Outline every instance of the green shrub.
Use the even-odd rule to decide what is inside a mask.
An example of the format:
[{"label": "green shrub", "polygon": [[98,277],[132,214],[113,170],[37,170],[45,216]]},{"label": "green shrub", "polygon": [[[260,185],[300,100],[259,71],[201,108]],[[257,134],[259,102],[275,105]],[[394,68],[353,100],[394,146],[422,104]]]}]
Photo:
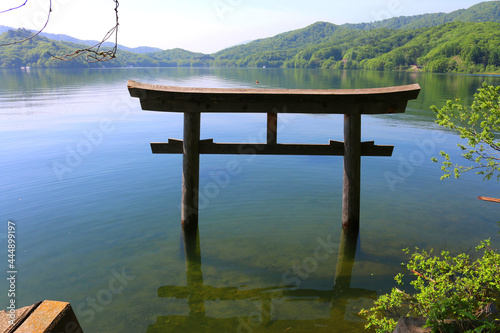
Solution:
[{"label": "green shrub", "polygon": [[[416,292],[413,294],[394,287],[390,293],[379,296],[371,309],[367,310],[362,309],[359,313],[367,319],[366,329],[373,329],[377,332],[393,332],[399,317],[427,317],[426,327],[432,327],[433,332],[491,332],[500,331],[500,318],[486,318],[486,311],[489,305],[496,302],[500,295],[500,255],[490,247],[490,240],[485,240],[475,249],[483,255],[472,261],[469,254],[462,253],[452,257],[448,251],[444,251],[439,255],[434,255],[432,250],[428,252],[417,248],[411,255],[406,267],[412,278],[411,284]],[[403,274],[398,274],[395,278],[399,286],[403,285]],[[410,250],[406,249],[405,253],[410,254]]]}]

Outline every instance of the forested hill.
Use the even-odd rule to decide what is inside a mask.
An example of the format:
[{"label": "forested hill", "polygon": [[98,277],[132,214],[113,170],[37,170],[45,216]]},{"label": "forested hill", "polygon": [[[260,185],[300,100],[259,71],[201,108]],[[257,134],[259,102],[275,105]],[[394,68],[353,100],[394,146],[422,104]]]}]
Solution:
[{"label": "forested hill", "polygon": [[[341,27],[364,30],[370,30],[378,28],[399,29],[415,29],[432,27],[455,21],[462,22],[500,22],[500,1],[495,1],[483,2],[475,5],[467,9],[462,9],[449,13],[440,13],[411,16],[404,16],[391,18],[370,23],[350,24],[345,24]],[[374,13],[375,16],[389,15],[384,10],[379,13]]]},{"label": "forested hill", "polygon": [[[52,40],[61,41],[90,46],[94,46],[100,42],[96,40],[83,40],[63,34],[56,34],[41,32],[39,36],[45,37]],[[161,49],[154,47],[141,46],[132,48],[121,45],[118,45],[118,49],[131,52],[138,53],[149,53],[154,52],[161,51]],[[7,26],[0,25],[0,35],[10,30],[17,30]],[[114,42],[103,42],[103,46],[112,47],[114,46]],[[37,31],[31,30],[32,34]]]},{"label": "forested hill", "polygon": [[[329,34],[318,42],[298,47],[295,32],[286,33],[272,38],[254,42],[222,51],[213,55],[216,60],[211,62],[218,66],[258,67],[319,68],[331,69],[336,68],[382,70],[399,70],[416,69],[435,72],[459,72],[468,73],[495,72],[500,70],[500,23],[488,22],[482,23],[460,22],[452,22],[435,27],[410,30],[397,30],[381,28],[367,31],[343,28],[337,28],[333,34]],[[319,36],[326,30],[330,30],[330,23],[316,23],[304,29],[307,34]],[[287,43],[294,46],[280,49],[279,46]],[[250,52],[251,49],[263,51]]]},{"label": "forested hill", "polygon": [[[186,51],[181,49],[175,49],[144,54],[135,53],[121,50],[117,51],[117,58],[110,61],[104,62],[90,63],[86,61],[84,56],[78,57],[70,61],[63,61],[54,59],[51,55],[60,57],[71,53],[77,49],[83,49],[89,47],[86,45],[54,40],[41,36],[37,36],[23,43],[7,46],[0,47],[0,68],[18,68],[22,67],[45,68],[69,68],[108,67],[126,67],[130,66],[139,67],[161,67],[184,66],[195,66],[197,61],[199,61],[198,66],[205,66],[207,63],[198,59],[213,59],[208,55]],[[15,30],[10,30],[0,36],[0,44],[5,44],[18,40],[22,40],[31,36],[32,32],[26,29],[19,29]]]},{"label": "forested hill", "polygon": [[[226,49],[210,55],[177,49],[141,54],[119,50],[117,59],[106,63],[88,64],[83,57],[67,62],[52,59],[47,52],[57,55],[69,53],[83,46],[38,36],[22,44],[0,47],[0,68],[41,67],[88,67],[99,66],[113,67],[138,66],[149,67],[188,66],[192,67],[209,66],[266,67],[391,70],[419,70],[437,72],[456,72],[467,73],[500,72],[500,1],[491,1],[478,4],[468,9],[456,11],[448,14],[432,14],[409,17],[401,17],[367,24],[345,25],[340,26],[325,22],[318,22],[307,27]],[[23,29],[9,31],[0,36],[0,44],[27,37],[32,32]]]},{"label": "forested hill", "polygon": [[[336,25],[325,22],[318,22],[305,28],[284,33],[271,37],[232,47],[213,54],[216,66],[315,68],[350,68],[386,70],[416,68],[423,70],[447,72],[451,71],[468,72],[498,71],[495,50],[500,43],[498,32],[500,21],[500,1],[489,1],[447,14],[443,13],[394,18],[371,23]],[[441,43],[455,45],[452,51],[448,50],[443,55]],[[469,52],[476,51],[481,48],[481,57],[470,57]],[[443,66],[446,59],[450,66]]]}]

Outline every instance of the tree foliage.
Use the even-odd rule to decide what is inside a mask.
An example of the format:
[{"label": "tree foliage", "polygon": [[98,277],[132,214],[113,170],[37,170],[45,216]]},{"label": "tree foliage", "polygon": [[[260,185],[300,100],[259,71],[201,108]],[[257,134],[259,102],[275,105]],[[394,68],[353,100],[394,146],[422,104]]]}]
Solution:
[{"label": "tree foliage", "polygon": [[418,29],[428,27],[433,27],[452,22],[500,22],[500,3],[493,1],[486,1],[475,5],[467,9],[461,9],[448,13],[438,13],[410,16],[405,16],[395,17],[379,21],[369,23],[349,24],[345,24],[344,26],[354,29],[365,30],[370,30],[378,28],[401,29]]},{"label": "tree foliage", "polygon": [[[474,101],[470,107],[463,105],[459,99],[452,101],[448,101],[440,110],[435,106],[430,107],[436,114],[437,118],[436,122],[441,126],[448,128],[457,132],[466,143],[457,143],[462,152],[462,157],[471,162],[472,166],[463,166],[452,162],[450,155],[442,151],[441,155],[444,159],[442,167],[444,174],[441,178],[448,178],[453,174],[455,178],[459,178],[461,174],[468,171],[475,170],[477,174],[483,175],[485,180],[489,180],[496,175],[497,180],[500,180],[500,86],[493,86],[483,83],[483,85],[474,96]],[[436,158],[432,159],[437,162]]]},{"label": "tree foliage", "polygon": [[[86,61],[85,58],[75,58],[70,61],[59,61],[49,55],[48,52],[56,56],[62,57],[73,52],[76,49],[83,49],[88,46],[78,44],[54,40],[41,36],[37,36],[24,43],[14,45],[7,47],[0,47],[0,68],[18,68],[22,67],[45,68],[92,68],[105,66],[108,67],[125,67],[129,66],[140,67],[165,67],[190,66],[198,61],[205,67],[213,58],[208,55],[186,51],[187,50],[177,49],[142,54],[119,50],[117,52],[117,57],[104,63],[99,62],[95,63]],[[9,31],[0,36],[0,43],[6,40],[14,40],[23,38],[32,34],[28,29],[9,30]]]},{"label": "tree foliage", "polygon": [[[337,25],[325,22],[318,22],[304,28],[283,33],[273,37],[257,40],[225,49],[210,55],[191,52],[179,49],[148,53],[138,55],[118,50],[116,59],[111,60],[106,66],[171,66],[252,67],[264,67],[389,70],[416,70],[436,72],[471,73],[500,72],[500,9],[500,1],[490,1],[462,10],[448,14],[430,14],[411,17],[396,18],[365,25]],[[31,58],[27,61],[26,56],[33,48],[37,49],[36,54],[49,51],[56,56],[67,54],[77,47],[85,50],[85,46],[55,41],[55,50],[46,48],[47,40],[40,36],[35,36],[29,43],[0,48],[0,66],[11,68],[18,66],[20,56],[22,65],[44,67],[90,67],[78,61],[70,65],[60,65],[49,63],[40,55],[40,61]],[[20,30],[0,36],[0,45],[19,38]],[[106,48],[101,48],[100,52],[107,52]]]},{"label": "tree foliage", "polygon": [[[443,251],[440,255],[434,255],[432,250],[428,252],[417,248],[411,255],[409,249],[403,250],[411,256],[405,268],[410,274],[411,280],[410,284],[416,292],[412,293],[394,287],[390,293],[379,296],[373,307],[368,310],[361,309],[360,314],[367,319],[366,329],[370,328],[380,333],[393,331],[399,317],[427,317],[427,326],[432,328],[434,332],[497,332],[500,328],[500,319],[489,314],[490,305],[498,301],[500,294],[500,254],[491,248],[489,240],[482,242],[475,250],[483,253],[478,259],[472,260],[469,254],[463,253],[453,256],[447,251]],[[395,278],[399,286],[403,286],[404,274],[399,273]]]}]

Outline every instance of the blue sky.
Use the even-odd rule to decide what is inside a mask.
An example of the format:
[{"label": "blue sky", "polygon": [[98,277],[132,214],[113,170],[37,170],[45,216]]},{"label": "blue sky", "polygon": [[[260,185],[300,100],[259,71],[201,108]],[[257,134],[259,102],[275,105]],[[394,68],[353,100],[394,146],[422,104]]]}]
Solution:
[{"label": "blue sky", "polygon": [[[476,0],[350,0],[343,1],[329,0],[143,0],[120,0],[119,14],[120,18],[119,43],[130,47],[141,46],[155,46],[163,49],[182,48],[192,51],[211,53],[245,41],[273,36],[279,33],[304,27],[318,21],[325,21],[337,24],[350,23],[369,22],[396,16],[407,16],[427,13],[448,12],[463,8],[467,8],[482,1]],[[61,33],[84,39],[100,39],[113,26],[114,14],[114,0],[52,0],[53,8],[52,17],[46,31],[53,33]],[[20,9],[0,14],[0,24],[15,27],[25,27],[35,29],[42,26],[50,0],[30,0]],[[26,0],[1,0],[0,11],[21,5]]]}]

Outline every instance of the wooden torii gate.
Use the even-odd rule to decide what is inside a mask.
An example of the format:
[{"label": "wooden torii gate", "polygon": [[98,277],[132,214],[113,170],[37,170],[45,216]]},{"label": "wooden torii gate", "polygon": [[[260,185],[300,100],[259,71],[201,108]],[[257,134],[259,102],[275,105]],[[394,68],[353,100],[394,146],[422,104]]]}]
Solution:
[{"label": "wooden torii gate", "polygon": [[[361,156],[392,156],[393,146],[377,146],[373,141],[361,143],[361,114],[381,114],[404,113],[409,100],[417,99],[421,87],[417,84],[393,87],[366,89],[248,89],[196,88],[161,86],[129,81],[128,88],[131,96],[139,98],[143,110],[184,113],[184,124],[183,141],[170,139],[167,143],[151,143],[153,153],[183,154],[183,172],[181,214],[183,230],[198,230],[199,154],[250,154],[273,155],[317,155],[344,156],[343,189],[342,224],[344,228],[359,229],[360,205],[360,172]],[[201,113],[267,113],[267,144],[222,143],[214,143],[212,139],[200,141],[200,125]],[[277,121],[279,113],[321,114],[344,114],[344,142],[331,141],[327,144],[287,144],[277,143]]]}]

